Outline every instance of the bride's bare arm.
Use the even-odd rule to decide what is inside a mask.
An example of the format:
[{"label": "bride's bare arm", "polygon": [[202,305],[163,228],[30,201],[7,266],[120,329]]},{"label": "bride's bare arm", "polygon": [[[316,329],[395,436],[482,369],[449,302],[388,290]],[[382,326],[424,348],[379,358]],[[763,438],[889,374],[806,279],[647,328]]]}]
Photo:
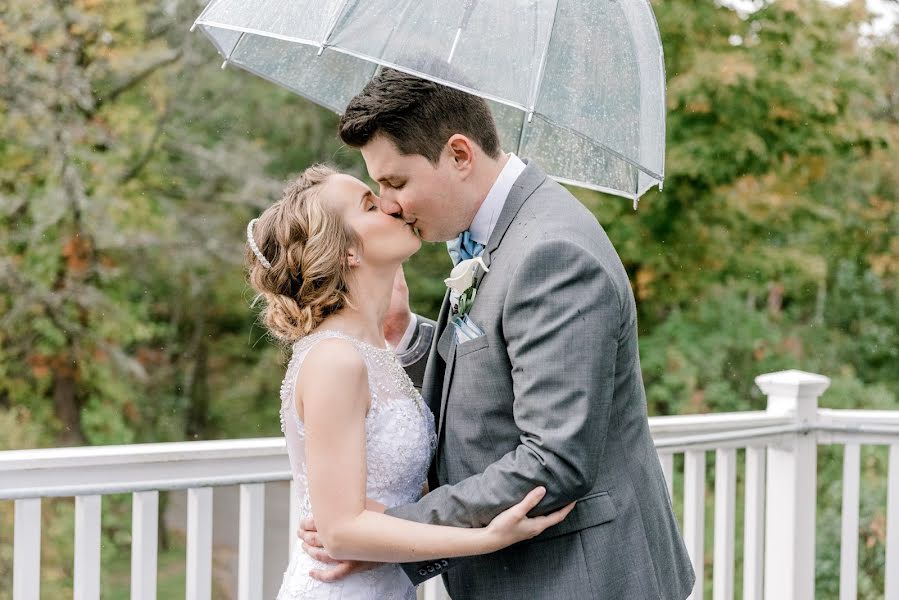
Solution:
[{"label": "bride's bare arm", "polygon": [[392,517],[366,509],[366,479],[365,420],[369,402],[369,390],[365,363],[352,345],[338,338],[319,342],[304,359],[296,388],[297,408],[303,419],[305,431],[305,454],[310,498],[319,537],[329,555],[336,559],[384,562],[407,562],[488,553],[537,535],[545,529],[563,520],[573,505],[547,516],[527,518],[527,512],[535,507],[546,491],[538,487],[520,503],[499,516],[486,528],[460,528],[422,524]]}]

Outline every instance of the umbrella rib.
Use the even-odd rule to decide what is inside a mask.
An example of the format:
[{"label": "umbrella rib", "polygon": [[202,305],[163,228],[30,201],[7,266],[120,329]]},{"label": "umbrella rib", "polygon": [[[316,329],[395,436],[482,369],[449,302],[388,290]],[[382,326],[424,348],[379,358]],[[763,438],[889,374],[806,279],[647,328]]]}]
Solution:
[{"label": "umbrella rib", "polygon": [[230,50],[229,50],[225,59],[221,66],[222,69],[225,69],[228,64],[231,60],[231,58],[240,42],[245,38],[247,32],[241,32],[241,33],[237,40]]},{"label": "umbrella rib", "polygon": [[549,50],[554,30],[554,25],[558,11],[560,0],[556,0],[552,18],[549,24],[549,31],[546,42],[543,49],[537,74],[528,98],[527,116],[522,123],[516,154],[521,154],[525,139],[525,134],[533,117],[537,96],[543,80]]},{"label": "umbrella rib", "polygon": [[328,44],[329,40],[347,5],[348,0],[343,0],[343,1],[338,9],[335,13],[328,27],[322,40],[319,44],[319,50],[317,55],[320,56]]},{"label": "umbrella rib", "polygon": [[474,7],[475,0],[466,0],[465,8],[458,27],[456,33],[447,61],[448,64],[452,63],[455,52],[463,30],[467,25]]}]

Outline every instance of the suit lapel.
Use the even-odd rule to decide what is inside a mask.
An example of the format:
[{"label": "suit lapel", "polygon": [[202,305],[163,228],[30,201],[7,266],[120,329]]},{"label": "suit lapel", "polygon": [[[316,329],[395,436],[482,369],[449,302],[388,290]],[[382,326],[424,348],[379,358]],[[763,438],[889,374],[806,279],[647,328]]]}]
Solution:
[{"label": "suit lapel", "polygon": [[[513,185],[506,199],[496,224],[491,234],[482,257],[489,268],[491,255],[499,246],[506,232],[526,200],[543,182],[547,175],[533,162],[525,161],[527,165],[525,169]],[[454,372],[456,345],[453,327],[449,321],[449,297],[448,292],[444,299],[437,331],[438,339],[435,349],[440,349],[441,358],[445,358],[446,365],[441,393],[437,425],[438,443],[438,454],[446,415],[446,405]],[[483,278],[485,274],[481,273],[479,279]]]},{"label": "suit lapel", "polygon": [[[435,417],[438,441],[435,455],[431,468],[436,479],[436,467],[441,450],[441,436],[448,384],[450,377],[450,354],[455,351],[454,342],[453,327],[449,322],[450,305],[449,300],[449,291],[447,291],[444,298],[439,315],[435,341],[429,361],[429,365],[435,365],[435,374],[439,359],[444,361],[443,378],[439,381],[429,381],[429,388],[430,392],[429,405]],[[438,400],[438,389],[440,395]]]},{"label": "suit lapel", "polygon": [[499,246],[508,229],[514,220],[524,203],[543,182],[546,178],[545,173],[532,161],[525,159],[526,167],[511,188],[484,251],[482,258],[489,268],[491,255]]},{"label": "suit lapel", "polygon": [[452,379],[455,359],[456,343],[455,336],[453,330],[454,325],[448,324],[446,330],[450,339],[447,360],[442,389],[438,425],[437,432],[439,441],[441,439],[446,413],[446,404]]},{"label": "suit lapel", "polygon": [[447,290],[439,312],[433,344],[430,353],[423,383],[423,394],[428,405],[434,414],[435,420],[439,419],[439,410],[445,370],[441,368],[440,360],[444,360],[443,353],[440,348],[442,337],[448,326],[449,312],[449,294]]}]

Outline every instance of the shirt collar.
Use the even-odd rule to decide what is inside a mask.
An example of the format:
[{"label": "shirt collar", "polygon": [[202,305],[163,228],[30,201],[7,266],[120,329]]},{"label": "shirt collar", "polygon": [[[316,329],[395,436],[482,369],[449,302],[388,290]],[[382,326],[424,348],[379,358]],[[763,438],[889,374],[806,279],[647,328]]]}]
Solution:
[{"label": "shirt collar", "polygon": [[526,167],[525,163],[513,153],[509,153],[507,162],[498,176],[475,216],[469,228],[471,239],[480,244],[486,245],[493,230],[512,187]]}]

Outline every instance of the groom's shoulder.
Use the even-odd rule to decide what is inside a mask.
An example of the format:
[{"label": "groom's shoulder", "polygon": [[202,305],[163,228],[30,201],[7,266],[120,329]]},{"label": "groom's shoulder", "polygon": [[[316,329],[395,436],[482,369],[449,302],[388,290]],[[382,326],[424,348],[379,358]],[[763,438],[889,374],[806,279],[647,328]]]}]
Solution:
[{"label": "groom's shoulder", "polygon": [[627,294],[630,289],[626,272],[616,249],[594,214],[567,189],[548,176],[535,190],[522,207],[517,219],[520,225],[517,237],[517,245],[526,247],[528,251],[521,252],[519,260],[525,260],[526,256],[545,248],[555,249],[565,247],[566,251],[581,255],[587,262],[601,265],[603,271],[609,275],[621,294]]},{"label": "groom's shoulder", "polygon": [[559,239],[582,242],[591,247],[598,243],[610,244],[604,230],[594,214],[567,189],[556,181],[548,177],[536,189],[526,203],[523,217],[533,223],[540,231],[540,237],[544,239]]}]

